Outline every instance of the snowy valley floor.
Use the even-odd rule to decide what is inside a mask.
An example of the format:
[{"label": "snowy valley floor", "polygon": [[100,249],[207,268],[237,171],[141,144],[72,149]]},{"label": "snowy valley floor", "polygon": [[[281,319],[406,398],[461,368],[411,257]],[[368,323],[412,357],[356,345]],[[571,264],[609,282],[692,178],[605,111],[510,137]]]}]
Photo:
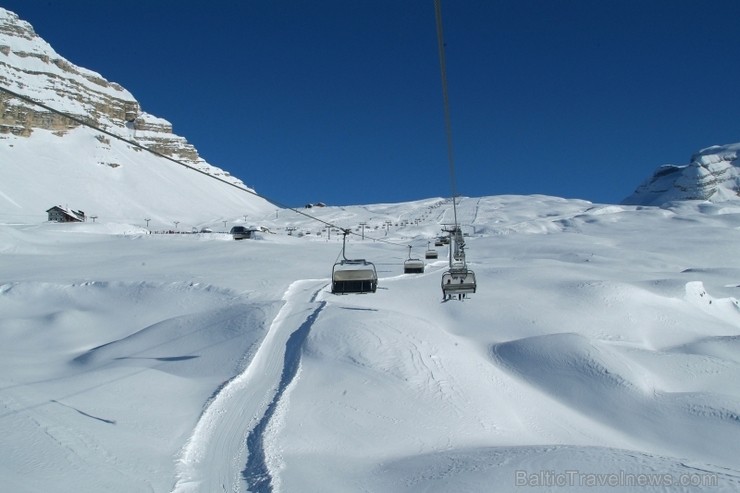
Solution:
[{"label": "snowy valley floor", "polygon": [[409,243],[420,256],[450,217],[449,203],[428,202],[335,208],[313,212],[347,228],[388,218],[419,218],[411,225],[367,232],[396,244],[351,239],[347,255],[375,261],[380,280],[376,294],[336,296],[329,293],[330,270],[342,246],[337,237],[287,236],[282,228],[315,229],[308,219],[283,213],[258,240],[234,241],[224,234],[146,235],[139,228],[108,224],[60,225],[0,225],[0,478],[4,490],[16,492],[265,492],[712,491],[740,491],[740,312],[736,298],[740,292],[740,207],[687,203],[663,209],[597,205],[583,201],[534,196],[463,199],[458,211],[467,233],[468,260],[478,279],[478,292],[464,300],[443,302],[439,282],[446,264],[442,247],[439,260],[428,260],[424,275],[401,274]]}]

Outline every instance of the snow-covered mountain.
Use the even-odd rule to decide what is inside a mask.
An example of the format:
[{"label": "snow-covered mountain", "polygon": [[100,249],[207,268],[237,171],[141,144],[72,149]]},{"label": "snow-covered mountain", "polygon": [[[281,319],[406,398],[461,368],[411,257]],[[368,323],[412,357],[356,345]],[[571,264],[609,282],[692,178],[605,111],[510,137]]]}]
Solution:
[{"label": "snow-covered mountain", "polygon": [[740,143],[708,147],[693,155],[689,164],[683,165],[673,165],[669,164],[661,166],[623,202],[624,204],[641,205],[660,205],[668,202],[684,200],[708,200],[714,202],[722,202],[730,200],[737,200],[740,193],[740,160],[738,154]]},{"label": "snow-covered mountain", "polygon": [[[13,13],[0,8],[0,86],[8,91],[0,90],[0,209],[0,222],[37,222],[44,219],[45,211],[52,206],[60,205],[110,219],[143,221],[146,217],[163,227],[179,220],[192,226],[275,209],[271,204],[236,187],[252,191],[240,180],[205,161],[185,138],[172,133],[172,126],[168,121],[145,112],[130,92],[93,71],[77,66],[64,58],[34,32],[33,27]],[[99,128],[101,132],[16,96],[28,98]],[[150,149],[184,164],[200,173],[141,149]],[[119,140],[109,134],[126,139]]]}]

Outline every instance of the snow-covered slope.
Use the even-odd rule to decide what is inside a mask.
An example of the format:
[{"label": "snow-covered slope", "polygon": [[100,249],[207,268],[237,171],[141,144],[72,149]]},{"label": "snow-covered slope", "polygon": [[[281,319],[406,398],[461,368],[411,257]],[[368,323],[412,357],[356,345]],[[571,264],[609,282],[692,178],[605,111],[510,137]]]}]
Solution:
[{"label": "snow-covered slope", "polygon": [[465,230],[469,265],[477,275],[478,291],[465,300],[442,302],[440,283],[446,251],[427,263],[424,274],[402,274],[409,243],[418,256],[451,216],[451,202],[439,199],[400,204],[315,208],[310,212],[340,227],[355,229],[365,222],[366,240],[351,236],[347,256],[374,261],[380,278],[376,294],[332,296],[328,287],[331,268],[341,249],[340,237],[309,218],[281,210],[258,240],[233,241],[226,235],[121,235],[113,223],[0,226],[0,484],[13,492],[146,491],[402,492],[497,491],[731,492],[740,490],[740,387],[740,312],[738,308],[740,219],[739,207],[685,202],[662,208],[603,205],[544,196],[463,198],[457,208]]},{"label": "snow-covered slope", "polygon": [[274,206],[252,194],[146,152],[138,151],[128,144],[81,127],[59,136],[48,130],[36,129],[30,137],[8,135],[0,136],[0,157],[3,163],[0,173],[0,223],[38,224],[47,220],[46,210],[56,205],[84,211],[88,218],[95,216],[103,222],[126,222],[146,227],[145,219],[151,219],[148,225],[152,229],[176,229],[189,231],[193,228],[223,226],[223,220],[231,221],[244,215],[262,216],[275,210]]},{"label": "snow-covered slope", "polygon": [[634,193],[624,200],[623,204],[644,205],[658,205],[679,200],[708,200],[714,202],[737,200],[740,192],[740,162],[738,155],[740,144],[735,144],[708,147],[695,154],[688,165],[663,165],[656,170],[653,175],[637,188]]},{"label": "snow-covered slope", "polygon": [[[32,26],[7,10],[0,8],[0,87],[43,104],[136,144],[127,143],[0,90],[0,222],[39,222],[45,220],[45,211],[52,206],[61,205],[109,220],[133,219],[142,224],[145,218],[152,219],[154,227],[174,227],[175,220],[188,227],[274,209],[271,205],[251,194],[242,181],[203,160],[185,138],[174,134],[168,121],[142,111],[131,93],[97,73],[75,65],[64,58],[34,32]],[[165,159],[143,151],[141,147],[153,150],[208,175],[218,178],[220,182]]]}]

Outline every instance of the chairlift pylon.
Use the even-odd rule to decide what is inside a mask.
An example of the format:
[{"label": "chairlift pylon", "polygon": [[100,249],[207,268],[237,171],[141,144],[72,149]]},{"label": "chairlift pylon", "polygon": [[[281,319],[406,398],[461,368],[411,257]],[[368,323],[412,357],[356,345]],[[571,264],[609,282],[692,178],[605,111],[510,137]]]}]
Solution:
[{"label": "chairlift pylon", "polygon": [[376,292],[377,286],[377,272],[374,264],[363,259],[348,259],[345,254],[346,242],[346,237],[349,232],[346,228],[343,233],[342,260],[334,264],[332,271],[332,284],[331,293],[336,294],[361,293]]}]

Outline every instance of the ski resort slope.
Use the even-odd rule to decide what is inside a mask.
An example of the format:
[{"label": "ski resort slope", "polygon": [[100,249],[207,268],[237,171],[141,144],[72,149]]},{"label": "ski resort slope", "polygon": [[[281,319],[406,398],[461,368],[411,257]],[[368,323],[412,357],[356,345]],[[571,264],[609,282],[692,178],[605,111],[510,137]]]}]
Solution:
[{"label": "ski resort slope", "polygon": [[333,492],[502,491],[737,491],[740,487],[740,387],[740,313],[738,309],[740,207],[696,202],[675,203],[663,208],[604,205],[542,196],[462,198],[457,211],[466,236],[468,262],[478,278],[478,291],[466,299],[443,302],[439,281],[447,263],[441,247],[439,260],[428,260],[424,274],[402,274],[408,244],[419,257],[452,216],[449,200],[311,209],[311,214],[353,230],[364,221],[366,237],[350,236],[346,256],[374,261],[380,278],[376,294],[334,295],[328,290],[332,265],[340,254],[341,239],[306,217],[283,211],[263,224],[269,231],[252,240],[234,241],[226,234],[150,235],[128,224],[0,225],[0,429],[2,433],[0,478],[11,491]]}]

